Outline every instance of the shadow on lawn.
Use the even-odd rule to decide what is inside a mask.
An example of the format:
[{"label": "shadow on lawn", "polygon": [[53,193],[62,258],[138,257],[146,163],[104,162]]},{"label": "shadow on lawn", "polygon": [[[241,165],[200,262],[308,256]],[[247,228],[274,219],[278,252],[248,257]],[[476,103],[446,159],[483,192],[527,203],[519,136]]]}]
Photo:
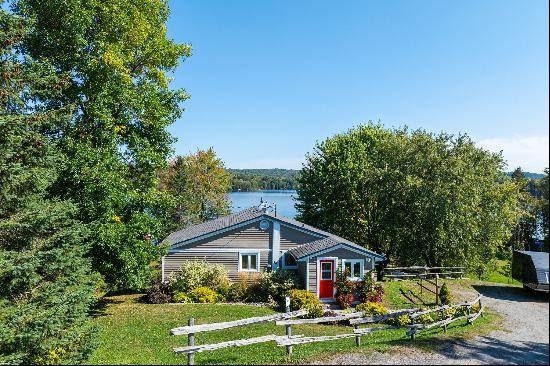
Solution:
[{"label": "shadow on lawn", "polygon": [[485,284],[480,285],[473,285],[474,289],[484,296],[496,299],[521,302],[549,302],[549,298],[548,293],[540,292],[532,290],[524,289],[520,287],[504,286]]},{"label": "shadow on lawn", "polygon": [[106,293],[95,305],[91,310],[90,315],[93,317],[105,316],[110,315],[105,312],[109,306],[126,302],[125,298],[118,298],[124,295],[131,295],[140,294],[140,292],[124,290],[119,290],[115,291],[113,290]]}]

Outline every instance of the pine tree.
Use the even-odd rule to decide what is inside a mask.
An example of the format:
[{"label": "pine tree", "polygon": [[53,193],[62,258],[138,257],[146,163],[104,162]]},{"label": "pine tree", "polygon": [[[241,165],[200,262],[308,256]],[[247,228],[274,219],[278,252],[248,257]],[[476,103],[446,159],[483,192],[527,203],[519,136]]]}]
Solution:
[{"label": "pine tree", "polygon": [[67,117],[69,111],[43,103],[49,96],[60,92],[67,81],[55,75],[54,70],[45,63],[29,60],[19,50],[29,26],[24,20],[0,8],[0,364],[26,364],[30,363],[49,364],[82,362],[96,345],[95,336],[96,331],[89,321],[89,311],[94,299],[94,287],[98,277],[91,274],[91,262],[83,256],[87,250],[85,244],[86,230],[75,218],[78,209],[72,202],[49,198],[48,190],[57,178],[57,171],[62,161],[51,138],[57,132],[51,128]]}]

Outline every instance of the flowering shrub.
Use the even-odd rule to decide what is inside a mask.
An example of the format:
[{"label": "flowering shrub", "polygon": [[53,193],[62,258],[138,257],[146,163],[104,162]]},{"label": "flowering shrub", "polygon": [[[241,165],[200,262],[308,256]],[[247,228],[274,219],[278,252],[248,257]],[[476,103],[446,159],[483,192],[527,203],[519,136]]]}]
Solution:
[{"label": "flowering shrub", "polygon": [[190,296],[183,292],[175,290],[172,296],[172,301],[176,303],[188,303],[192,302],[192,300]]},{"label": "flowering shrub", "polygon": [[478,313],[480,311],[480,307],[479,304],[475,304],[473,305],[472,305],[470,309],[471,311],[471,313]]},{"label": "flowering shrub", "polygon": [[314,318],[323,316],[324,310],[322,304],[318,298],[312,293],[306,290],[292,289],[294,290],[290,290],[288,294],[290,298],[290,310],[308,309],[308,314],[304,317],[310,318]]},{"label": "flowering shrub", "polygon": [[412,323],[412,321],[408,315],[403,315],[388,319],[384,323],[396,326],[401,326],[408,325]]},{"label": "flowering shrub", "polygon": [[357,305],[356,310],[364,312],[365,316],[376,316],[383,315],[388,313],[388,311],[384,306],[379,303],[373,302],[367,302]]},{"label": "flowering shrub", "polygon": [[376,284],[370,274],[367,274],[362,280],[357,283],[357,292],[359,301],[364,302],[376,302],[378,303],[382,301],[383,289],[382,284]]},{"label": "flowering shrub", "polygon": [[207,287],[199,287],[190,291],[189,292],[189,297],[194,301],[192,302],[203,303],[212,303],[216,302],[218,297],[217,293],[213,290]]},{"label": "flowering shrub", "polygon": [[434,319],[428,314],[424,314],[415,318],[415,323],[424,324],[424,325],[429,324],[434,322]]},{"label": "flowering shrub", "polygon": [[223,265],[214,264],[203,261],[185,261],[182,265],[179,271],[172,274],[169,279],[170,287],[172,291],[179,290],[177,291],[187,292],[193,289],[201,287],[207,287],[213,290],[217,290],[221,286],[227,286],[229,283],[228,273]]},{"label": "flowering shrub", "polygon": [[342,309],[346,309],[350,307],[353,300],[353,292],[356,286],[354,282],[348,279],[349,273],[348,271],[343,271],[339,268],[336,272],[336,279],[335,283],[336,293],[336,301]]}]

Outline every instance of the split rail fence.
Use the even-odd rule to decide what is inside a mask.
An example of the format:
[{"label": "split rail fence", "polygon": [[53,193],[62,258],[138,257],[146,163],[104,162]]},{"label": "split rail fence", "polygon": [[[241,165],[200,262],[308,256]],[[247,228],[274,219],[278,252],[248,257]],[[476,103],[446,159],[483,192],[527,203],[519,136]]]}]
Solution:
[{"label": "split rail fence", "polygon": [[[483,315],[484,308],[481,300],[482,296],[478,295],[476,299],[470,302],[449,306],[442,306],[426,310],[418,308],[397,310],[385,315],[375,316],[367,316],[362,312],[357,312],[346,314],[309,319],[293,319],[307,314],[307,310],[288,311],[288,306],[285,313],[249,318],[226,322],[195,325],[195,318],[189,319],[188,325],[172,329],[171,334],[175,336],[182,335],[187,335],[187,346],[174,348],[175,353],[188,355],[188,365],[194,365],[194,353],[209,351],[230,347],[237,347],[274,341],[279,346],[284,346],[288,355],[292,355],[292,347],[295,345],[349,338],[355,338],[356,347],[361,345],[361,337],[380,331],[395,329],[405,329],[407,336],[414,340],[417,333],[435,327],[443,327],[446,333],[448,324],[465,318],[470,325],[474,320]],[[253,338],[234,340],[213,344],[195,345],[195,337],[196,333],[219,330],[274,321],[277,326],[285,326],[286,331],[284,336],[272,334]],[[347,321],[354,329],[353,333],[322,336],[316,336],[292,335],[292,325],[328,323]],[[388,325],[377,327],[370,327],[360,328],[360,325],[376,324],[402,315],[407,315],[412,319],[414,324],[404,325]],[[418,316],[439,312],[442,320],[428,324],[416,324],[414,321]],[[458,318],[446,317],[445,310],[451,309],[465,307],[467,314]],[[471,308],[475,303],[479,304],[479,311],[472,313]]]}]

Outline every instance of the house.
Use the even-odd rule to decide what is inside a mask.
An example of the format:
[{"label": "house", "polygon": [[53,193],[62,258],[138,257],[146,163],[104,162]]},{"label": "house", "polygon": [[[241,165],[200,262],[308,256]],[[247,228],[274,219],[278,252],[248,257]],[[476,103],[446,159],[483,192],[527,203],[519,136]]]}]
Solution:
[{"label": "house", "polygon": [[524,287],[547,292],[549,291],[549,252],[521,251],[513,251],[512,270],[512,277],[517,280],[523,283]]},{"label": "house", "polygon": [[230,279],[234,281],[238,279],[241,272],[251,273],[271,270],[275,271],[281,268],[296,271],[307,290],[317,294],[320,299],[330,301],[334,299],[335,291],[334,285],[336,268],[343,267],[348,269],[352,279],[358,280],[368,271],[373,269],[376,262],[385,260],[385,257],[352,242],[327,232],[269,211],[266,204],[262,204],[258,207],[254,207],[172,233],[166,239],[169,244],[168,253],[162,259],[162,276],[163,282],[172,273],[179,270],[183,262],[193,260],[201,260],[224,265],[228,272]]}]

